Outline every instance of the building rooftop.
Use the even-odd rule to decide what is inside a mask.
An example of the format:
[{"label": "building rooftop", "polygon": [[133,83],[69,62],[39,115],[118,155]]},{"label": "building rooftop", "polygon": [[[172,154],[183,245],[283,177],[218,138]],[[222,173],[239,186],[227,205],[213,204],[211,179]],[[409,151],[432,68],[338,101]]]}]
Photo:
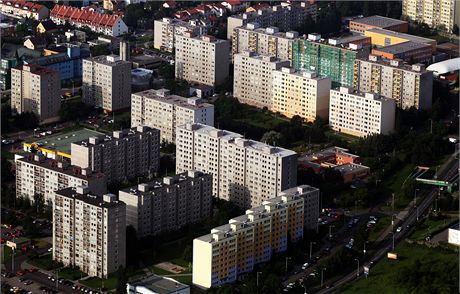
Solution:
[{"label": "building rooftop", "polygon": [[350,173],[354,173],[358,171],[365,171],[369,170],[369,167],[363,165],[352,163],[345,163],[347,164],[340,165],[335,167],[334,169],[338,171],[343,175],[349,174]]},{"label": "building rooftop", "polygon": [[389,27],[401,24],[407,23],[406,21],[385,17],[383,16],[376,15],[372,16],[351,20],[354,22],[359,23],[366,25],[368,25],[375,26],[385,28],[385,27]]},{"label": "building rooftop", "polygon": [[58,74],[58,72],[52,69],[35,64],[25,64],[17,67],[17,69],[21,70],[22,71],[28,71],[34,74],[39,75]]},{"label": "building rooftop", "polygon": [[370,54],[368,59],[359,59],[359,60],[372,63],[379,64],[396,68],[407,71],[415,72],[419,72],[423,73],[427,71],[424,64],[415,64],[411,65],[407,63],[400,59],[396,59],[390,60],[380,57],[382,56]]},{"label": "building rooftop", "polygon": [[168,294],[177,293],[177,291],[181,291],[185,289],[190,288],[190,286],[179,282],[171,278],[154,275],[148,275],[128,282],[128,285],[131,286],[146,288],[154,293],[161,294]]},{"label": "building rooftop", "polygon": [[275,71],[286,73],[297,76],[310,79],[313,80],[317,80],[330,79],[329,77],[325,76],[318,76],[316,72],[314,71],[299,70],[295,70],[294,68],[287,67],[283,67],[280,69]]},{"label": "building rooftop", "polygon": [[93,145],[98,145],[106,143],[110,141],[116,141],[125,139],[131,136],[136,136],[142,133],[155,132],[159,132],[159,130],[145,126],[139,126],[135,128],[124,129],[117,131],[113,131],[112,135],[107,135],[93,136],[87,139],[79,141],[73,142],[72,144],[80,145],[84,146]]},{"label": "building rooftop", "polygon": [[276,37],[288,39],[292,39],[297,38],[299,34],[296,31],[280,32],[278,27],[270,27],[264,28],[260,27],[259,23],[252,22],[254,23],[249,23],[245,26],[239,27],[237,29],[250,31],[254,31],[258,33],[276,36]]},{"label": "building rooftop", "polygon": [[415,42],[411,41],[407,41],[407,42],[400,43],[388,46],[381,47],[373,50],[380,52],[382,52],[396,55],[406,53],[404,52],[415,50],[431,47],[432,46],[428,44]]},{"label": "building rooftop", "polygon": [[436,41],[432,39],[417,36],[404,33],[396,32],[391,30],[381,29],[375,28],[377,29],[371,29],[366,31],[365,34],[368,32],[382,34],[390,36],[397,37],[411,41],[421,43],[436,44]]},{"label": "building rooftop", "polygon": [[252,51],[246,50],[242,52],[234,55],[239,55],[252,58],[253,59],[257,59],[261,61],[275,63],[279,63],[283,62],[284,63],[288,61],[287,59],[285,60],[280,59],[273,55],[262,55]]},{"label": "building rooftop", "polygon": [[61,196],[78,200],[80,200],[88,204],[101,207],[102,208],[107,208],[124,206],[126,204],[123,202],[118,200],[118,198],[115,194],[96,195],[89,193],[88,186],[80,186],[78,187],[69,187],[64,189],[58,190],[55,193]]},{"label": "building rooftop", "polygon": [[350,87],[341,86],[341,87],[336,88],[330,90],[336,92],[349,94],[362,97],[362,98],[375,100],[384,102],[389,101],[394,102],[394,99],[389,98],[382,96],[379,95],[375,93],[370,93],[362,92],[358,90],[356,90]]},{"label": "building rooftop", "polygon": [[180,96],[170,94],[170,90],[166,89],[159,89],[157,90],[151,89],[140,92],[133,94],[138,96],[142,96],[149,99],[153,99],[159,101],[170,104],[173,104],[182,107],[195,110],[198,109],[210,107],[213,107],[213,105],[208,103],[203,102],[199,99],[195,97],[187,98]]},{"label": "building rooftop", "polygon": [[123,64],[129,64],[131,65],[132,64],[128,61],[121,60],[119,56],[117,55],[111,54],[113,55],[103,55],[87,58],[85,60],[93,61],[93,62],[110,66],[117,66]]}]

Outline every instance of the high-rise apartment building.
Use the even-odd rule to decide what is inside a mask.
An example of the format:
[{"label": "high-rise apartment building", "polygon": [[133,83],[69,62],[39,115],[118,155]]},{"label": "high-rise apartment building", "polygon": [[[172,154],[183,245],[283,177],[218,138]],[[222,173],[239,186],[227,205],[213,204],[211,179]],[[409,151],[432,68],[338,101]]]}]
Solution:
[{"label": "high-rise apartment building", "polygon": [[15,161],[16,171],[16,197],[19,198],[21,197],[34,202],[37,195],[42,196],[46,205],[52,205],[55,191],[69,187],[76,187],[82,185],[87,186],[91,192],[101,194],[106,193],[106,180],[104,175],[99,173],[93,173],[88,169],[83,169],[79,167],[70,165],[64,161],[57,161],[53,159],[49,159],[40,154],[32,154],[25,156],[16,155]]},{"label": "high-rise apartment building", "polygon": [[239,276],[253,271],[255,265],[269,261],[273,254],[287,251],[288,241],[295,242],[301,239],[304,233],[304,224],[312,222],[316,225],[319,213],[319,189],[304,185],[283,192],[277,197],[266,200],[261,205],[247,210],[245,215],[239,216],[229,220],[229,224],[212,229],[210,234],[196,238],[193,242],[193,264],[192,283],[201,287],[209,288],[236,281]]},{"label": "high-rise apartment building", "polygon": [[215,197],[231,201],[242,208],[249,208],[259,205],[269,197],[276,196],[281,191],[295,186],[297,179],[297,154],[293,151],[278,147],[274,147],[257,141],[245,139],[242,135],[200,124],[187,124],[177,128],[176,151],[176,172],[182,172],[190,170],[195,170],[211,174],[213,178],[213,193]]},{"label": "high-rise apartment building", "polygon": [[18,114],[26,112],[30,112],[35,114],[42,123],[47,123],[59,120],[59,113],[61,104],[60,93],[61,93],[59,72],[36,65],[23,65],[16,68],[11,68],[11,108],[13,112]]},{"label": "high-rise apartment building", "polygon": [[211,86],[219,85],[225,82],[229,75],[230,43],[226,40],[221,40],[211,36],[196,36],[192,33],[186,31],[184,34],[176,37],[175,66],[175,74],[176,78]]},{"label": "high-rise apartment building", "polygon": [[153,90],[153,89],[148,90],[132,94],[131,105],[131,127],[136,127],[142,125],[160,130],[161,139],[173,143],[176,141],[176,126],[183,125],[187,123],[200,123],[212,126],[214,125],[214,105],[207,103],[196,97],[187,98],[171,94],[169,90],[165,89]]},{"label": "high-rise apartment building", "polygon": [[199,222],[203,219],[210,216],[212,211],[212,176],[210,175],[195,171],[189,171],[170,177],[166,177],[146,183],[142,183],[135,187],[120,190],[119,195],[120,200],[126,203],[127,219],[127,225],[133,226],[136,231],[139,238],[177,230],[187,225]]},{"label": "high-rise apartment building", "polygon": [[99,172],[104,173],[109,184],[148,175],[152,175],[159,170],[159,166],[160,156],[159,152],[160,142],[160,131],[143,126],[139,126],[136,128],[114,131],[112,135],[92,137],[86,140],[76,142],[71,144],[71,160],[73,165],[86,169],[87,168],[95,172]]},{"label": "high-rise apartment building", "polygon": [[118,200],[116,195],[106,194],[101,197],[90,193],[85,185],[74,188],[67,188],[55,192],[55,201],[53,205],[53,260],[60,262],[65,266],[77,267],[90,276],[105,278],[117,271],[119,267],[126,265],[126,207],[124,203]]},{"label": "high-rise apartment building", "polygon": [[262,27],[277,26],[282,31],[287,31],[294,30],[303,26],[308,18],[310,18],[315,21],[317,14],[317,5],[312,1],[305,1],[299,2],[293,1],[290,3],[284,2],[280,5],[271,6],[254,11],[228,17],[227,22],[227,39],[232,39],[233,31],[236,27],[242,27],[249,23],[255,22],[259,23]]},{"label": "high-rise apartment building", "polygon": [[130,108],[131,81],[131,62],[120,60],[119,56],[113,55],[106,56],[102,55],[83,60],[83,73],[82,88],[83,100],[86,104],[97,107],[100,107],[109,112],[126,109]]},{"label": "high-rise apartment building", "polygon": [[453,0],[402,0],[402,15],[413,21],[424,23],[433,28],[441,28],[451,33],[455,23],[459,26],[460,20],[460,5],[459,1]]},{"label": "high-rise apartment building", "polygon": [[399,60],[386,60],[374,55],[370,55],[368,60],[364,59],[357,59],[355,64],[354,81],[353,85],[355,90],[363,92],[375,93],[382,96],[394,99],[397,107],[404,109],[414,107],[417,109],[429,109],[432,103],[433,75],[431,71],[427,71],[424,65],[420,64],[409,65]]},{"label": "high-rise apartment building", "polygon": [[280,113],[289,118],[297,115],[306,121],[310,122],[315,121],[317,117],[327,119],[329,112],[329,92],[331,88],[331,78],[318,76],[313,72],[304,71],[300,72],[290,68],[283,67],[282,69],[273,71],[273,103],[271,111]]},{"label": "high-rise apartment building", "polygon": [[374,93],[366,93],[354,92],[350,87],[341,87],[330,91],[330,101],[329,124],[332,129],[336,131],[360,137],[364,137],[375,134],[388,134],[394,131],[395,121],[395,100],[384,97],[380,97]]},{"label": "high-rise apartment building", "polygon": [[253,52],[246,51],[234,55],[234,90],[233,95],[241,102],[261,108],[266,107],[271,110],[273,103],[273,72],[284,67],[288,67],[291,63],[287,60],[281,60],[273,56],[265,56],[259,55]]},{"label": "high-rise apartment building", "polygon": [[192,32],[194,35],[199,36],[207,34],[207,27],[199,24],[198,20],[191,20],[187,22],[181,20],[168,18],[162,18],[164,19],[154,21],[154,48],[157,49],[172,52],[174,51],[176,39],[176,36],[180,35],[184,35],[185,32]]},{"label": "high-rise apartment building", "polygon": [[294,31],[284,33],[279,31],[277,27],[260,28],[259,23],[248,23],[246,26],[235,28],[233,32],[232,45],[232,54],[242,53],[246,51],[250,51],[262,55],[270,55],[285,60],[292,60],[292,48],[294,41],[298,36],[298,33]]},{"label": "high-rise apartment building", "polygon": [[293,59],[292,63],[296,70],[316,71],[318,75],[330,77],[333,85],[334,86],[340,85],[345,86],[353,86],[353,81],[354,62],[358,58],[366,58],[369,54],[370,48],[361,44],[353,42],[346,44],[339,39],[322,39],[320,35],[316,34],[309,34],[307,39],[301,38],[295,41],[293,47]]}]

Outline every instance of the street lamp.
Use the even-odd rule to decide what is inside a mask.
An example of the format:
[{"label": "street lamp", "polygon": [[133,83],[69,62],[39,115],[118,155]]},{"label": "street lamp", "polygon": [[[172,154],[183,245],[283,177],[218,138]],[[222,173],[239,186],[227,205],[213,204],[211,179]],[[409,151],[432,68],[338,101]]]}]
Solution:
[{"label": "street lamp", "polygon": [[415,189],[414,192],[414,207],[417,206],[417,191],[420,189]]},{"label": "street lamp", "polygon": [[312,245],[315,244],[316,246],[316,242],[310,242],[310,245],[309,258],[312,259]]},{"label": "street lamp", "polygon": [[358,259],[354,259],[356,262],[357,260],[357,278],[359,278],[359,267],[360,263]]},{"label": "street lamp", "polygon": [[336,226],[333,225],[329,225],[329,239],[333,238],[332,237],[331,228]]},{"label": "street lamp", "polygon": [[327,270],[325,269],[327,268],[323,268],[322,270],[321,268],[321,287],[323,287],[323,271]]},{"label": "street lamp", "polygon": [[285,265],[286,275],[288,271],[288,260],[292,259],[290,258],[292,257],[286,257],[285,261]]},{"label": "street lamp", "polygon": [[368,243],[368,241],[365,241],[364,244],[363,253],[365,257],[366,254],[366,243]]},{"label": "street lamp", "polygon": [[263,273],[261,272],[257,272],[256,275],[256,282],[257,288],[259,285],[259,275]]},{"label": "street lamp", "polygon": [[395,242],[395,234],[392,230],[391,234],[392,232],[392,249],[394,252]]}]

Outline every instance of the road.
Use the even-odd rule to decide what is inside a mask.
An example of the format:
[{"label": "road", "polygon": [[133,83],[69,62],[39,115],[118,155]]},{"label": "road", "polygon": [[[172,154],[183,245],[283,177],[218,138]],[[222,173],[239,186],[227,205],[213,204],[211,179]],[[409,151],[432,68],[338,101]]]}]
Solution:
[{"label": "road", "polygon": [[[394,235],[394,244],[395,246],[404,239],[410,230],[410,228],[417,220],[416,208],[413,208],[406,219],[401,222],[402,231]],[[328,289],[323,289],[316,293],[324,294],[333,292],[344,285],[357,279],[357,271],[353,271],[333,284],[334,285]],[[393,241],[391,237],[381,243],[382,248],[375,253],[371,258],[369,258],[367,263],[373,262],[374,264],[388,253],[392,251],[393,247]],[[438,189],[434,187],[419,205],[418,209],[419,211],[419,215],[423,215],[428,209],[436,198],[438,194]],[[448,180],[458,178],[458,172],[459,164],[456,160],[455,163],[445,174],[441,179]],[[359,269],[360,276],[362,272],[362,268]]]}]

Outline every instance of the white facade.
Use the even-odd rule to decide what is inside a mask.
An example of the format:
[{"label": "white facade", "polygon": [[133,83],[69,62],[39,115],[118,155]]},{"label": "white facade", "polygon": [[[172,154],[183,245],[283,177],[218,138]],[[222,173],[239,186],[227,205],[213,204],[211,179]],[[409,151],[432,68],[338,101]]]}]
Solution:
[{"label": "white facade", "polygon": [[169,90],[165,89],[154,90],[152,89],[132,94],[131,103],[131,127],[135,127],[143,125],[160,130],[161,139],[175,144],[176,138],[176,127],[188,123],[200,123],[212,126],[214,125],[214,105],[206,103],[195,97],[187,98],[175,95],[171,95]]},{"label": "white facade", "polygon": [[347,87],[340,87],[340,89],[330,91],[330,101],[329,124],[333,130],[360,137],[364,137],[375,134],[388,134],[394,131],[395,121],[395,113],[396,107],[393,99],[380,97],[375,94],[367,93],[354,93],[352,89]]},{"label": "white facade", "polygon": [[0,3],[0,13],[5,15],[9,17],[18,18],[29,18],[34,19],[39,21],[40,20],[48,18],[49,14],[49,9],[43,5],[37,4],[33,2],[19,1],[9,0],[11,1],[3,0]]},{"label": "white facade", "polygon": [[176,153],[176,172],[183,172],[189,170],[196,170],[211,174],[213,178],[213,193],[215,197],[231,201],[243,208],[249,208],[260,204],[269,197],[275,196],[281,191],[295,186],[297,181],[297,154],[293,151],[246,139],[242,135],[200,124],[188,124],[177,127]]},{"label": "white facade", "polygon": [[164,50],[169,52],[173,52],[175,47],[176,37],[180,35],[184,35],[187,31],[191,32],[197,36],[199,36],[207,34],[207,27],[202,25],[196,20],[191,20],[187,22],[180,20],[168,18],[162,18],[164,19],[154,21],[154,49]]}]

